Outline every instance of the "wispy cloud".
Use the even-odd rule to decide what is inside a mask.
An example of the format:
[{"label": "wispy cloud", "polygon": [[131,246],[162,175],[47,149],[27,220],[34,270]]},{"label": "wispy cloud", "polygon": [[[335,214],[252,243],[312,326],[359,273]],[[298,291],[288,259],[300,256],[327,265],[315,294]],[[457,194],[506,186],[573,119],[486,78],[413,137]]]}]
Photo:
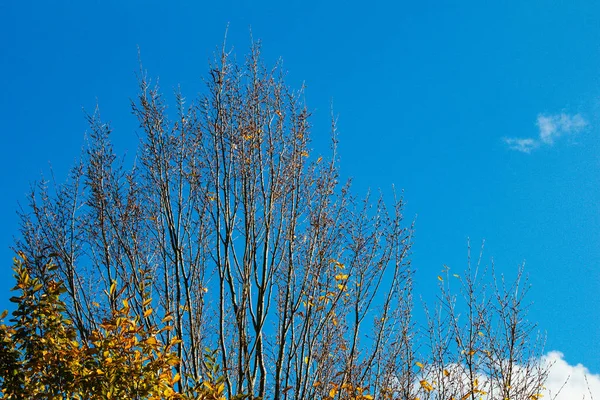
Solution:
[{"label": "wispy cloud", "polygon": [[502,139],[508,147],[513,150],[525,153],[529,153],[543,145],[548,146],[554,145],[556,140],[564,136],[571,136],[577,134],[586,128],[589,124],[581,114],[569,114],[563,113],[551,115],[543,114],[537,115],[536,125],[539,131],[537,138],[523,138],[507,137]]},{"label": "wispy cloud", "polygon": [[580,114],[570,115],[563,113],[556,115],[538,115],[536,124],[539,129],[539,137],[542,142],[546,144],[552,145],[557,138],[566,135],[570,135],[578,133],[587,126],[587,122]]},{"label": "wispy cloud", "polygon": [[529,153],[533,150],[540,146],[537,140],[530,138],[503,138],[504,142],[508,145],[510,149],[525,153]]}]

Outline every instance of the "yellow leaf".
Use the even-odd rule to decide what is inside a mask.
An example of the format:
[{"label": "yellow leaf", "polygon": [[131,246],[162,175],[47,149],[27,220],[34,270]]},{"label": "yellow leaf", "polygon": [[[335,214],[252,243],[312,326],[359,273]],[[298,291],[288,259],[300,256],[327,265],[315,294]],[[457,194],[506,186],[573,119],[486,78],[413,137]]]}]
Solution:
[{"label": "yellow leaf", "polygon": [[421,368],[424,368],[424,366],[421,362],[417,362],[414,364]]},{"label": "yellow leaf", "polygon": [[116,289],[116,281],[113,281],[110,287],[109,291],[110,295],[113,295]]},{"label": "yellow leaf", "polygon": [[437,278],[439,281],[443,281],[443,278],[441,276],[437,276]]},{"label": "yellow leaf", "polygon": [[455,278],[459,278],[460,276],[457,274],[453,274],[453,275]]},{"label": "yellow leaf", "polygon": [[181,377],[179,373],[176,373],[172,380],[172,382],[173,384],[178,382],[179,381]]},{"label": "yellow leaf", "polygon": [[448,370],[445,369],[443,370],[444,376],[448,377],[450,374]]},{"label": "yellow leaf", "polygon": [[335,277],[336,280],[344,280],[348,279],[349,275],[345,274],[337,274]]},{"label": "yellow leaf", "polygon": [[433,390],[433,386],[428,382],[425,380],[421,380],[420,383],[421,387],[428,392],[431,392]]},{"label": "yellow leaf", "polygon": [[150,345],[154,345],[158,344],[158,343],[155,337],[153,335],[145,340],[145,343]]},{"label": "yellow leaf", "polygon": [[179,364],[179,360],[175,357],[176,358],[172,358],[167,361],[168,365],[173,366],[175,366]]},{"label": "yellow leaf", "polygon": [[337,392],[337,388],[335,387],[331,389],[329,393],[329,397],[331,398],[335,398]]},{"label": "yellow leaf", "polygon": [[152,314],[153,310],[154,309],[150,308],[148,309],[144,312],[143,316],[146,317],[150,316]]},{"label": "yellow leaf", "polygon": [[305,364],[308,364],[309,360],[308,356],[307,355],[304,359]]}]

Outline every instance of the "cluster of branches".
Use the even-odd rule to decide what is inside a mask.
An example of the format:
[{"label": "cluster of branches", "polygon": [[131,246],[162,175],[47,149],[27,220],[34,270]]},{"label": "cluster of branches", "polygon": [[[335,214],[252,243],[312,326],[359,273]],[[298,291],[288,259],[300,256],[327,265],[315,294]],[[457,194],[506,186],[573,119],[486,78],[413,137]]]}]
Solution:
[{"label": "cluster of branches", "polygon": [[[528,304],[524,301],[529,288],[521,266],[514,281],[509,283],[502,277],[497,277],[493,264],[490,272],[481,265],[481,252],[476,264],[472,265],[469,247],[468,265],[463,276],[450,272],[450,268],[445,266],[438,277],[440,290],[437,304],[428,311],[426,307],[427,325],[422,331],[427,350],[426,362],[417,364],[421,370],[420,386],[429,394],[427,398],[442,399],[513,399],[536,400],[547,394],[544,387],[550,368],[541,358],[543,350],[544,338],[535,331],[536,326],[527,320]],[[559,393],[549,393],[555,399]],[[491,286],[488,280],[490,274],[492,279]],[[451,288],[458,285],[458,290]]]},{"label": "cluster of branches", "polygon": [[[468,309],[466,317],[458,317],[453,296],[444,289],[441,304],[429,317],[428,342],[417,338],[412,313],[412,271],[409,260],[412,226],[403,222],[403,199],[359,199],[337,180],[335,123],[331,123],[332,149],[330,157],[310,156],[309,115],[302,91],[292,92],[284,83],[280,66],[268,70],[260,61],[259,46],[254,46],[243,64],[238,64],[223,50],[211,66],[205,93],[188,105],[180,92],[175,92],[176,108],[169,113],[159,90],[142,74],[139,81],[140,94],[131,105],[142,132],[135,165],[128,168],[117,158],[110,141],[111,129],[96,113],[89,117],[88,147],[66,184],[51,186],[43,182],[30,193],[29,206],[21,212],[21,235],[15,246],[27,259],[30,276],[41,277],[49,257],[53,257],[56,279],[64,283],[64,314],[71,320],[77,336],[87,341],[127,300],[129,310],[147,330],[157,326],[166,315],[172,317],[172,328],[156,333],[162,344],[178,340],[172,349],[176,355],[177,393],[187,393],[210,373],[203,362],[206,348],[218,350],[225,395],[275,399],[352,398],[474,398],[481,395],[486,384],[506,398],[529,398],[537,393],[546,371],[526,367],[525,380],[516,380],[515,366],[530,365],[531,354],[525,352],[531,331],[523,322],[522,292],[498,290],[496,300],[480,298],[472,279],[463,280]],[[415,356],[419,345],[431,356]],[[476,380],[482,374],[490,378],[485,382]]]}]

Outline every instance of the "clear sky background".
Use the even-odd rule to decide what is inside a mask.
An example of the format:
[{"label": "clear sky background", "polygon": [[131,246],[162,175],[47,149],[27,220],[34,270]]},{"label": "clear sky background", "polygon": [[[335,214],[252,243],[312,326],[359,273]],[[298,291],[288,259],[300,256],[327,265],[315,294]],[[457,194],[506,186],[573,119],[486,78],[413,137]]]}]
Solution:
[{"label": "clear sky background", "polygon": [[405,190],[407,219],[417,216],[413,263],[417,271],[417,292],[431,298],[436,289],[435,278],[444,263],[457,270],[466,267],[467,237],[476,250],[485,239],[484,260],[511,277],[523,261],[532,285],[530,316],[548,336],[546,348],[568,367],[579,363],[600,375],[600,8],[600,3],[591,1],[385,1],[208,1],[9,1],[0,2],[0,240],[0,289],[4,299],[9,297],[12,237],[18,229],[15,211],[33,182],[52,170],[60,183],[81,152],[86,125],[83,110],[92,111],[98,101],[103,119],[112,123],[117,151],[133,157],[137,145],[136,122],[130,111],[130,99],[136,96],[137,45],[150,77],[158,77],[167,99],[178,84],[190,99],[202,89],[209,62],[229,23],[228,43],[241,60],[250,46],[250,27],[254,38],[262,40],[265,61],[271,65],[281,56],[292,88],[307,83],[307,104],[313,112],[314,152],[327,154],[331,101],[339,118],[341,176],[352,177],[358,194],[371,189],[389,193],[392,185]]}]

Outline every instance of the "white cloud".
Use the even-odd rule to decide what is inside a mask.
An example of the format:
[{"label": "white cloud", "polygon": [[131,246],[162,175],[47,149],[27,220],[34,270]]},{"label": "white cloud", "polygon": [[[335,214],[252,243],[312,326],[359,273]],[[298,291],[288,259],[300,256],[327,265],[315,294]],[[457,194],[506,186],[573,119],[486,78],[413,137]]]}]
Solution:
[{"label": "white cloud", "polygon": [[[535,371],[548,370],[549,373],[543,387],[538,393],[542,395],[540,400],[600,400],[600,374],[592,374],[583,364],[571,365],[564,359],[564,355],[557,351],[551,351],[531,363],[528,371],[523,365],[513,364],[513,387],[520,387],[530,384],[526,382],[532,382],[531,377],[535,375]],[[458,364],[449,364],[444,367],[449,373],[444,384],[445,388],[451,392],[466,393],[468,389],[469,376],[465,366]],[[493,380],[487,375],[481,373],[476,375],[479,383],[478,388],[484,392],[479,398],[483,400],[496,400],[500,385],[498,381]],[[440,390],[436,382],[435,369],[430,366],[426,366],[419,379],[424,379],[429,383],[433,383],[434,390]],[[414,388],[423,395],[428,394],[417,381]]]},{"label": "white cloud", "polygon": [[[591,399],[600,400],[600,374],[592,374],[587,368],[580,364],[575,365],[571,365],[566,362],[562,353],[553,350],[543,357],[543,361],[548,365],[551,365],[550,373],[545,385],[546,391],[542,392],[546,398],[561,400],[568,400]],[[557,397],[552,397],[558,395]]]},{"label": "white cloud", "polygon": [[533,150],[543,145],[552,146],[558,138],[565,136],[574,135],[580,132],[588,126],[588,123],[581,114],[568,114],[564,113],[551,115],[541,114],[537,115],[536,125],[539,129],[538,138],[514,138],[516,137],[504,138],[503,140],[510,149],[528,154]]}]

